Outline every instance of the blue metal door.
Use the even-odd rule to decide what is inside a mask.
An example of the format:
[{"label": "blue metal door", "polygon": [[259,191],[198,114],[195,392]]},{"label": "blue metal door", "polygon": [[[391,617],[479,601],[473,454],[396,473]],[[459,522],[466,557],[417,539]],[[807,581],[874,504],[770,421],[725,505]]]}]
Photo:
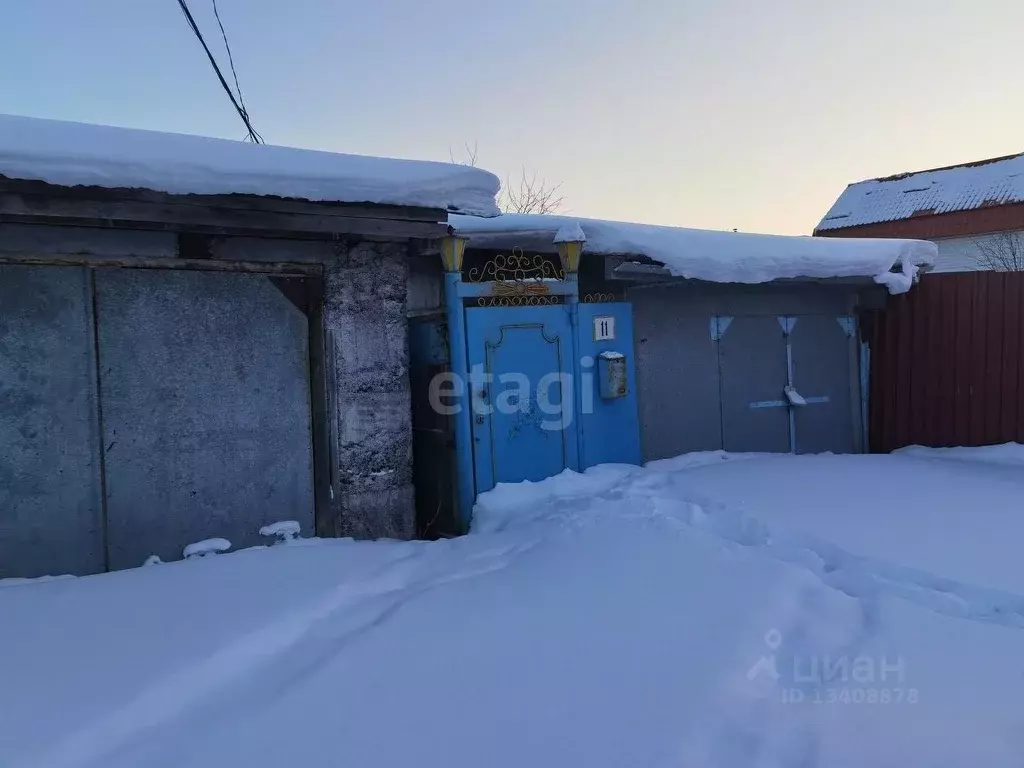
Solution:
[{"label": "blue metal door", "polygon": [[475,477],[477,494],[491,489],[499,482],[537,481],[557,474],[566,468],[578,469],[577,425],[572,382],[574,347],[569,305],[519,307],[475,307],[466,309],[470,395]]},{"label": "blue metal door", "polygon": [[[577,351],[580,358],[582,371],[579,380],[577,408],[581,433],[581,469],[604,463],[641,464],[641,458],[632,316],[632,305],[624,302],[582,303],[578,305],[579,326]],[[609,362],[619,360],[624,373],[614,390],[608,387]]]}]

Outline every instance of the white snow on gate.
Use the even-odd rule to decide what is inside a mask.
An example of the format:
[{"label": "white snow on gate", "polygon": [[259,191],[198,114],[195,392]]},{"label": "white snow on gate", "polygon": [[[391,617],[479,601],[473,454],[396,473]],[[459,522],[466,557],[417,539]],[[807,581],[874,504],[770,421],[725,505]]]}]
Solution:
[{"label": "white snow on gate", "polygon": [[919,270],[934,263],[938,250],[934,243],[916,240],[840,238],[824,238],[715,231],[560,216],[528,214],[508,214],[497,217],[450,216],[449,221],[458,233],[469,237],[473,248],[510,248],[529,238],[535,241],[555,242],[577,227],[585,242],[584,254],[640,256],[659,262],[674,276],[723,283],[761,283],[782,279],[870,278],[888,288],[891,293],[902,293],[910,289]]}]

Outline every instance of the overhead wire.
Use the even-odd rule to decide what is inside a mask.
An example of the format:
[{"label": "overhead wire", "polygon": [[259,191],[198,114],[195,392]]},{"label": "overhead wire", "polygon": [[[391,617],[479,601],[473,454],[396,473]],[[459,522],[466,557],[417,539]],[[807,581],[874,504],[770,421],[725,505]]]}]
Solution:
[{"label": "overhead wire", "polygon": [[[263,143],[262,137],[255,130],[252,125],[246,109],[240,103],[241,93],[237,99],[225,78],[212,52],[206,42],[185,0],[176,0],[193,32],[201,44],[222,87],[227,94],[233,106],[245,125],[248,134],[247,138],[256,143]],[[217,14],[218,22],[223,33],[224,29]],[[236,88],[238,82],[236,73],[235,75]],[[225,33],[224,38],[227,47],[227,39]],[[234,73],[234,66],[232,61],[232,70]],[[229,60],[232,58],[229,50]]]},{"label": "overhead wire", "polygon": [[[224,25],[220,17],[217,0],[211,0],[215,17],[219,27],[227,54],[232,75],[239,104],[245,117],[248,121],[249,116],[247,107],[245,103],[235,65],[233,60],[233,56]],[[258,143],[262,141],[262,136],[254,131],[255,135],[254,140],[258,139]],[[247,127],[251,129],[251,125],[247,121]]]}]

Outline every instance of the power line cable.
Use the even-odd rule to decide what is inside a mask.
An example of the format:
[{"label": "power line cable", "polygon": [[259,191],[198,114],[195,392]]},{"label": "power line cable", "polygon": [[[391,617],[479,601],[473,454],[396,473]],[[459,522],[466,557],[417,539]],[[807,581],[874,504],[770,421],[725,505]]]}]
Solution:
[{"label": "power line cable", "polygon": [[222,86],[242,120],[248,132],[248,137],[255,143],[263,143],[262,138],[253,128],[246,110],[239,103],[223,75],[217,62],[205,40],[187,5],[186,0],[177,0],[179,6],[186,18],[192,30],[201,44]]},{"label": "power line cable", "polygon": [[[229,42],[218,10],[217,0],[212,0],[213,11],[220,30],[227,54],[231,71],[234,79],[235,89],[241,109],[247,119],[248,117],[248,112],[241,89]],[[257,132],[256,137],[262,141],[262,137]]]}]

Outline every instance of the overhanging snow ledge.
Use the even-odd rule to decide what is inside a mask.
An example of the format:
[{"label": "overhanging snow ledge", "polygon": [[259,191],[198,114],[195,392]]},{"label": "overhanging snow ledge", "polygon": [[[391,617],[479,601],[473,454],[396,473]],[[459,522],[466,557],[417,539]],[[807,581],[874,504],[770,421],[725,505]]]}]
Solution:
[{"label": "overhanging snow ledge", "polygon": [[885,286],[892,294],[908,291],[919,273],[933,264],[937,256],[936,244],[920,240],[831,238],[726,232],[537,214],[508,214],[491,218],[452,215],[449,220],[458,233],[470,238],[470,247],[490,249],[522,248],[551,253],[558,235],[577,227],[586,240],[585,254],[641,257],[660,264],[669,276],[714,282],[755,284],[787,279],[865,278]]}]

